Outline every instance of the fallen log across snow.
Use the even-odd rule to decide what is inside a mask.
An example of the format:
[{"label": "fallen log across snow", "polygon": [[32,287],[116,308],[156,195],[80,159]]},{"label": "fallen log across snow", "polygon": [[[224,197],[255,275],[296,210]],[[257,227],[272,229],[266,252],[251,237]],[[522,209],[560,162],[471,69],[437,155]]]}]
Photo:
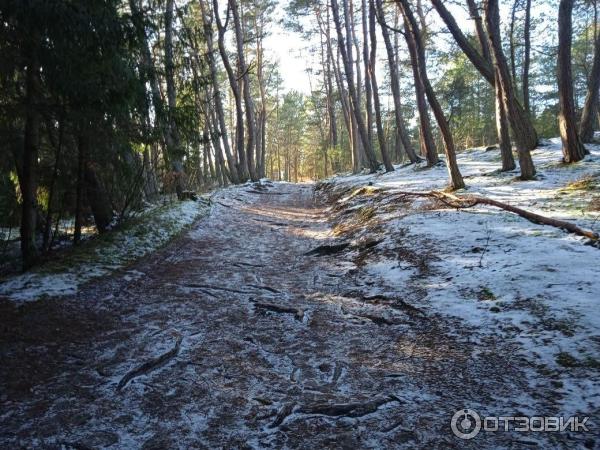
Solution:
[{"label": "fallen log across snow", "polygon": [[464,209],[473,207],[477,205],[486,205],[496,207],[501,209],[518,215],[533,223],[555,227],[574,234],[585,237],[593,241],[598,241],[600,237],[599,234],[591,230],[583,229],[571,222],[544,216],[495,200],[486,197],[475,195],[460,196],[440,191],[418,192],[402,191],[393,193],[401,197],[420,197],[437,199],[444,204],[450,207],[460,209]]}]

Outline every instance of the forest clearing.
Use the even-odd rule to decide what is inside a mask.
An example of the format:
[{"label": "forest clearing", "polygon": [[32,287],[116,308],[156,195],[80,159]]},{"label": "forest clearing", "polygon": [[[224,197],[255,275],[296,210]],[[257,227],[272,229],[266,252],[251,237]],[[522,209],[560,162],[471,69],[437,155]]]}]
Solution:
[{"label": "forest clearing", "polygon": [[600,3],[595,0],[0,0],[0,449],[86,450],[93,449],[600,449]]}]

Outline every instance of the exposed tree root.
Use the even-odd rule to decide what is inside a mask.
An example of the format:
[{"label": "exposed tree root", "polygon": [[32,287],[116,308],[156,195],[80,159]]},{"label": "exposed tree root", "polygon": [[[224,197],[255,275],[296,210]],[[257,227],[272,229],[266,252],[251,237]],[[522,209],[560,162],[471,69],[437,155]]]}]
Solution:
[{"label": "exposed tree root", "polygon": [[384,317],[368,314],[358,314],[360,315],[356,315],[356,317],[367,319],[379,326],[386,325],[396,325],[396,322],[394,322]]},{"label": "exposed tree root", "polygon": [[231,265],[238,267],[257,267],[255,268],[265,267],[265,266],[260,264],[256,264],[241,262],[232,262]]},{"label": "exposed tree root", "polygon": [[251,294],[256,293],[252,291],[240,290],[236,289],[217,286],[204,284],[190,283],[188,283],[187,286],[193,288],[203,289],[218,290],[235,293],[244,294]]},{"label": "exposed tree root", "polygon": [[424,311],[419,308],[414,306],[399,298],[389,298],[385,296],[380,294],[374,295],[367,295],[363,296],[363,300],[370,303],[379,304],[383,304],[397,310],[402,311],[411,316],[417,315],[422,316],[426,315]]},{"label": "exposed tree root", "polygon": [[260,289],[268,291],[272,293],[280,293],[280,291],[276,289],[269,286],[250,284],[248,286],[258,289]]},{"label": "exposed tree root", "polygon": [[150,360],[125,374],[119,382],[117,386],[117,391],[120,391],[133,379],[146,374],[161,367],[178,355],[183,337],[179,337],[176,342],[173,348],[167,352],[157,357]]},{"label": "exposed tree root", "polygon": [[285,419],[290,415],[291,415],[294,409],[295,405],[294,403],[285,403],[279,410],[276,416],[274,421],[269,425],[269,428],[275,428],[282,424]]},{"label": "exposed tree root", "polygon": [[549,218],[502,202],[485,197],[475,195],[459,196],[444,192],[439,191],[419,192],[412,192],[402,191],[395,193],[402,197],[421,197],[437,199],[444,204],[450,207],[460,209],[464,209],[473,207],[477,205],[484,205],[493,206],[518,215],[534,223],[542,225],[552,226],[577,235],[585,237],[591,240],[596,241],[600,238],[599,234],[589,230],[583,229],[572,223],[558,219]]},{"label": "exposed tree root", "polygon": [[284,195],[287,193],[281,192],[274,192],[264,191],[253,189],[251,190],[246,190],[246,192],[250,193],[259,194],[278,195]]},{"label": "exposed tree root", "polygon": [[305,253],[306,256],[322,256],[334,254],[338,253],[346,249],[350,244],[349,242],[345,242],[345,243],[329,245],[322,245],[315,248]]},{"label": "exposed tree root", "polygon": [[336,404],[317,404],[300,407],[296,412],[306,414],[316,414],[334,417],[361,417],[375,412],[381,406],[393,402],[401,402],[396,396],[388,396],[386,397],[378,398],[362,403],[357,402]]},{"label": "exposed tree root", "polygon": [[255,307],[260,309],[267,310],[273,312],[285,314],[292,314],[297,321],[302,321],[304,317],[304,311],[298,308],[290,307],[268,303],[254,302]]}]

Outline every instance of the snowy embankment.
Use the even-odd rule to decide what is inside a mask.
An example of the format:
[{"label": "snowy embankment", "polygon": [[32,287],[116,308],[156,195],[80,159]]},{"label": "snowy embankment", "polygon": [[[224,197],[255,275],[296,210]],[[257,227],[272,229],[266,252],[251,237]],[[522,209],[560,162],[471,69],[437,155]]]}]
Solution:
[{"label": "snowy embankment", "polygon": [[[485,352],[485,341],[501,339],[514,345],[515,351],[527,356],[532,383],[549,382],[556,390],[557,404],[564,414],[583,413],[588,415],[600,407],[600,249],[590,245],[588,240],[568,234],[556,228],[537,225],[497,208],[483,207],[455,210],[434,201],[401,197],[399,191],[425,191],[444,188],[447,180],[446,168],[442,165],[431,169],[411,166],[399,168],[393,173],[334,177],[322,184],[319,189],[336,201],[333,207],[336,236],[359,240],[382,240],[369,255],[359,255],[363,273],[379,276],[399,291],[424,290],[426,295],[419,306],[472,326],[474,341],[480,343]],[[476,149],[459,154],[458,161],[468,188],[456,194],[478,194],[550,217],[572,221],[584,228],[600,231],[600,145],[587,146],[591,152],[581,163],[562,165],[560,140],[552,139],[531,153],[538,171],[536,180],[524,182],[516,179],[518,172],[499,173],[500,157],[498,150]],[[375,285],[373,295],[383,294]]]},{"label": "snowy embankment", "polygon": [[[92,279],[106,275],[161,247],[200,217],[209,211],[209,201],[203,198],[198,201],[173,202],[165,205],[152,207],[138,215],[122,228],[85,243],[80,248],[74,249],[63,256],[61,260],[49,262],[24,274],[10,277],[0,281],[0,297],[6,297],[16,302],[33,301],[41,298],[75,294],[80,286]],[[129,276],[134,277],[138,275],[133,271]]]}]

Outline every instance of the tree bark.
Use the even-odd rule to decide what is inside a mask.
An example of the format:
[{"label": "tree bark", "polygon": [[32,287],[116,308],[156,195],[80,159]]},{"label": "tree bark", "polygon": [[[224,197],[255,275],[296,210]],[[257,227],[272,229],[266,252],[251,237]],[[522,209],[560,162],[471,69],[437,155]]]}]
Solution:
[{"label": "tree bark", "polygon": [[329,7],[327,7],[326,22],[326,37],[327,59],[326,74],[328,93],[327,105],[330,118],[330,145],[335,148],[338,146],[338,137],[336,113],[333,92],[332,71],[333,57],[330,26]]},{"label": "tree bark", "polygon": [[390,80],[391,87],[394,104],[394,110],[397,136],[403,148],[411,163],[415,163],[420,161],[411,142],[405,127],[402,115],[402,108],[399,77],[398,70],[398,64],[385,19],[382,0],[376,0],[377,13],[385,46],[389,64]]},{"label": "tree bark", "polygon": [[[502,162],[502,171],[511,171],[516,167],[512,151],[512,146],[510,136],[509,123],[506,110],[503,103],[503,95],[498,71],[494,69],[494,75],[495,109],[496,127],[497,137],[501,154]],[[489,46],[489,39],[485,30],[482,18],[480,14],[475,0],[467,0],[470,14],[475,24],[476,33],[481,47],[481,53],[486,61],[492,64],[492,58]]]},{"label": "tree bark", "polygon": [[368,139],[370,144],[373,145],[373,138],[372,134],[373,130],[373,88],[369,46],[369,34],[367,15],[368,16],[367,0],[361,0],[361,14],[363,38],[363,55],[364,73],[366,122]]},{"label": "tree bark", "polygon": [[73,245],[78,246],[81,240],[81,232],[83,221],[83,198],[85,190],[85,159],[87,151],[85,138],[81,131],[77,139],[78,154],[77,159],[78,163],[77,172],[76,197],[74,226]]},{"label": "tree bark", "polygon": [[411,61],[411,66],[413,73],[416,102],[419,115],[419,128],[421,155],[426,158],[428,166],[433,166],[439,162],[437,151],[431,128],[431,124],[428,111],[424,83],[422,76],[419,70],[418,54],[414,36],[406,25],[407,21],[403,11],[405,22],[405,31],[404,35],[408,48]]},{"label": "tree bark", "polygon": [[495,69],[498,75],[498,80],[501,86],[503,104],[513,131],[519,157],[521,175],[521,179],[525,180],[532,179],[535,175],[535,170],[529,149],[528,128],[526,123],[521,120],[521,116],[518,111],[513,87],[507,62],[502,49],[500,34],[498,0],[485,0],[484,4],[485,20],[490,47],[493,57]]},{"label": "tree bark", "polygon": [[530,34],[531,28],[531,0],[526,0],[525,11],[524,36],[524,55],[522,77],[522,82],[523,104],[526,113],[531,114],[530,105],[529,82],[529,77],[531,57],[531,38]]},{"label": "tree bark", "polygon": [[99,233],[106,232],[112,221],[113,215],[113,210],[107,194],[96,172],[96,168],[94,163],[87,158],[84,165],[84,172],[86,192],[86,197],[91,208],[95,224]]},{"label": "tree bark", "polygon": [[207,58],[211,82],[213,89],[214,107],[216,113],[217,119],[215,126],[218,130],[219,135],[215,138],[221,140],[229,169],[228,174],[232,183],[236,184],[240,182],[240,177],[234,156],[231,150],[226,123],[222,97],[219,84],[217,66],[214,52],[215,52],[214,46],[212,21],[208,13],[205,11],[204,0],[200,0],[201,11],[202,9],[204,35],[207,48]]},{"label": "tree bark", "polygon": [[501,171],[509,171],[514,170],[516,166],[512,151],[512,146],[510,136],[508,119],[503,99],[504,98],[499,74],[496,70],[495,97],[496,121],[497,136],[502,160],[502,167]]},{"label": "tree bark", "polygon": [[183,199],[184,184],[183,151],[181,147],[179,135],[175,118],[175,112],[177,107],[174,74],[173,43],[173,20],[174,0],[167,0],[165,12],[165,39],[164,43],[165,63],[165,74],[167,90],[168,110],[168,115],[169,121],[168,132],[170,136],[170,145],[167,143],[171,167],[175,175],[175,186],[178,199]]},{"label": "tree bark", "polygon": [[[369,0],[369,29],[370,45],[369,68],[374,104],[378,140],[386,172],[394,171],[394,167],[391,161],[387,148],[384,131],[382,117],[380,101],[376,73],[376,52],[377,48],[375,10],[374,0]],[[366,42],[367,36],[364,37]]]},{"label": "tree bark", "polygon": [[513,0],[513,4],[511,10],[511,18],[510,25],[509,42],[510,58],[511,78],[516,91],[517,88],[516,65],[516,54],[515,37],[514,35],[515,31],[516,17],[517,7],[520,0]]},{"label": "tree bark", "polygon": [[[358,107],[359,103],[358,100],[356,87],[354,83],[353,70],[348,57],[348,53],[346,48],[343,44],[345,41],[342,31],[338,5],[337,0],[332,0],[332,9],[334,22],[338,37],[339,47],[345,68],[348,87],[351,103],[351,109],[357,125],[358,132],[366,154],[371,172],[373,173],[377,171],[379,165],[372,148],[369,142],[366,127],[361,112]],[[349,35],[346,39],[350,39]],[[345,2],[348,0],[341,0]]]},{"label": "tree bark", "polygon": [[[484,24],[477,5],[474,0],[467,0],[470,15],[474,22],[477,36],[481,49],[481,54],[483,58],[487,63],[487,64],[492,65],[492,61],[487,37],[485,31]],[[493,84],[495,83],[495,78]]]},{"label": "tree bark", "polygon": [[25,83],[26,109],[23,153],[21,167],[20,185],[22,200],[22,208],[20,234],[22,265],[23,270],[27,270],[35,264],[38,253],[36,241],[37,195],[37,172],[39,145],[40,137],[39,132],[41,120],[38,106],[40,91],[40,81],[39,77],[40,67],[36,48],[29,48]]},{"label": "tree bark", "polygon": [[213,0],[213,12],[218,30],[218,46],[222,61],[225,68],[233,95],[235,105],[236,127],[235,133],[236,151],[238,158],[237,169],[240,182],[244,182],[249,178],[248,165],[246,155],[244,148],[244,118],[242,104],[242,97],[237,78],[234,72],[226,49],[224,40],[230,9],[228,5],[226,24],[223,24],[220,19],[218,0]]},{"label": "tree bark", "polygon": [[559,13],[558,17],[559,27],[559,34],[558,57],[557,63],[558,71],[559,103],[560,108],[559,115],[559,128],[562,142],[563,158],[565,163],[570,163],[579,161],[585,157],[585,149],[579,137],[576,125],[571,62],[572,28],[572,11],[575,0],[561,0],[559,7]]},{"label": "tree bark", "polygon": [[[579,131],[582,142],[589,143],[593,142],[594,136],[594,122],[598,113],[598,108],[600,84],[600,32],[596,32],[594,44],[594,54],[592,68],[588,80],[587,92],[582,113]],[[596,19],[593,26],[599,27]]]},{"label": "tree bark", "polygon": [[246,150],[246,158],[249,175],[252,181],[258,181],[254,159],[256,143],[256,127],[254,113],[254,103],[252,97],[248,67],[245,60],[244,47],[244,35],[240,18],[238,0],[228,0],[231,7],[233,20],[236,44],[238,64],[243,87],[243,95],[245,107],[245,113],[247,133]]},{"label": "tree bark", "polygon": [[446,159],[446,164],[449,175],[451,189],[456,190],[466,187],[458,167],[453,139],[450,128],[428,78],[426,64],[425,49],[420,29],[407,0],[398,0],[405,19],[405,29],[408,36],[412,36],[412,39],[408,39],[410,46],[413,46],[417,56],[417,65],[419,74],[424,86],[426,95],[435,117],[443,140]]},{"label": "tree bark", "polygon": [[[476,49],[461,29],[452,15],[445,6],[443,0],[431,0],[432,4],[446,25],[448,29],[461,49],[484,78],[493,86],[495,82],[495,78],[494,69],[491,63],[484,58]],[[512,98],[511,103],[513,107],[512,115],[515,116],[520,124],[517,130],[513,128],[513,133],[521,135],[521,139],[525,142],[527,150],[532,150],[536,148],[538,144],[538,138],[537,133],[529,116],[520,104],[515,94],[514,89],[511,89]],[[511,74],[507,71],[509,79]],[[513,124],[511,120],[511,128]]]},{"label": "tree bark", "polygon": [[168,149],[173,147],[173,143],[169,131],[163,98],[161,92],[155,66],[150,49],[146,32],[144,25],[144,19],[138,4],[138,0],[129,0],[132,17],[132,21],[135,27],[141,43],[141,56],[143,69],[150,85],[152,104],[155,112],[154,125],[158,131],[163,140],[162,145],[167,148],[163,153],[164,162],[167,166],[169,162]]}]

